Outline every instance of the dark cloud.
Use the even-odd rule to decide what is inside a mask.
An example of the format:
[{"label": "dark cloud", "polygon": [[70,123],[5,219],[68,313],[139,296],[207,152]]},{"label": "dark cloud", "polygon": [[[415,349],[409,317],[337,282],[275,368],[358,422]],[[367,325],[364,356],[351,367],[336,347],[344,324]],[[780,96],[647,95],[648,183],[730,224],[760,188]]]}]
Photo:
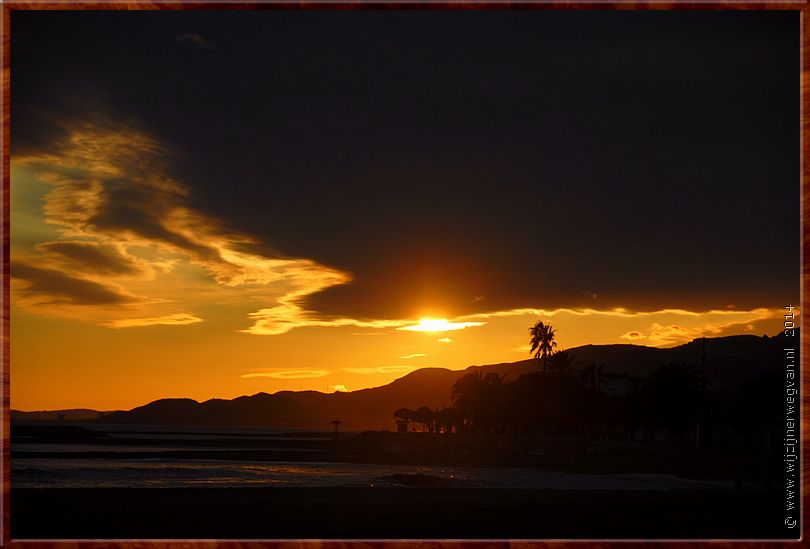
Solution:
[{"label": "dark cloud", "polygon": [[11,266],[11,277],[24,282],[26,287],[20,290],[22,296],[38,299],[42,304],[101,305],[120,305],[136,301],[133,297],[123,294],[112,288],[90,280],[76,278],[55,270],[36,267],[15,261]]},{"label": "dark cloud", "polygon": [[[734,302],[739,308],[770,307],[797,299],[799,284],[798,131],[799,14],[787,11],[563,12],[434,12],[381,12],[17,12],[13,14],[12,148],[19,134],[30,150],[39,136],[46,151],[47,121],[30,113],[54,108],[78,119],[95,110],[64,99],[90,88],[99,108],[136,121],[172,150],[170,175],[190,188],[190,206],[258,239],[269,256],[305,257],[353,273],[353,282],[311,296],[305,305],[326,315],[395,319],[429,306],[460,314],[517,307],[563,306],[713,309]],[[193,250],[193,239],[168,230],[149,193],[113,189],[93,222],[109,232],[128,227],[142,236]],[[187,54],[212,36],[229,46],[201,55]]]},{"label": "dark cloud", "polygon": [[26,120],[26,124],[21,124],[19,130],[16,130],[11,150],[11,155],[32,155],[42,152],[43,148],[49,148],[54,144],[67,138],[68,132],[64,126],[29,103],[18,110],[18,117]]},{"label": "dark cloud", "polygon": [[86,270],[93,274],[124,275],[136,275],[142,273],[142,268],[131,258],[126,256],[116,249],[110,246],[105,246],[90,242],[74,241],[56,241],[39,244],[37,248],[45,252],[58,255],[69,265],[80,270]]},{"label": "dark cloud", "polygon": [[205,40],[203,37],[195,33],[188,33],[178,36],[174,41],[178,43],[190,47],[198,49],[216,49],[216,44]]},{"label": "dark cloud", "polygon": [[167,227],[168,215],[181,204],[174,194],[163,189],[140,185],[125,181],[107,181],[99,204],[93,216],[88,219],[87,223],[100,233],[117,235],[128,234],[155,243],[166,244],[177,248],[200,260],[219,260],[219,253],[214,249],[193,240],[174,229]]}]

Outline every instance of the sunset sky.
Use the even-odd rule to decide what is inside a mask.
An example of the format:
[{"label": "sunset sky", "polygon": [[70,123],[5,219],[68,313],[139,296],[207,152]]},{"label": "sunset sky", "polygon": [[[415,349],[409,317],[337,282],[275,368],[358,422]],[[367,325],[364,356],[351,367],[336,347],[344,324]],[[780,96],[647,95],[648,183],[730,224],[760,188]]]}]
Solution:
[{"label": "sunset sky", "polygon": [[453,368],[528,358],[528,327],[539,319],[554,324],[561,348],[611,342],[670,347],[703,335],[776,334],[782,325],[781,306],[799,299],[799,12],[418,12],[14,12],[11,17],[11,407],[24,410],[68,408],[124,409],[162,397],[221,398],[287,389],[352,390],[381,385],[420,367]]}]

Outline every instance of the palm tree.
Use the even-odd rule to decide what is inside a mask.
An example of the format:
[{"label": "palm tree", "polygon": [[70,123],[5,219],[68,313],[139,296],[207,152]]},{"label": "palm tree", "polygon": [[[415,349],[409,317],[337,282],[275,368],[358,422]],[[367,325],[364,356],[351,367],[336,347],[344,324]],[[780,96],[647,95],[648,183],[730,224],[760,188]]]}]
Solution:
[{"label": "palm tree", "polygon": [[451,397],[453,402],[453,407],[458,413],[461,419],[467,419],[473,431],[482,431],[487,432],[501,422],[503,400],[504,376],[500,376],[494,373],[489,373],[484,376],[478,370],[468,374],[457,380],[452,389]]},{"label": "palm tree", "polygon": [[394,413],[395,418],[409,421],[413,419],[414,411],[408,408],[399,408]]},{"label": "palm tree", "polygon": [[414,411],[408,408],[399,408],[394,413],[394,417],[401,421],[405,422],[404,425],[405,430],[407,431],[409,423],[413,422],[415,413]]},{"label": "palm tree", "polygon": [[413,416],[412,417],[413,421],[417,422],[422,424],[422,432],[428,431],[433,432],[433,422],[435,418],[434,413],[431,409],[426,406],[422,406],[413,412]]},{"label": "palm tree", "polygon": [[540,361],[543,365],[543,372],[547,370],[548,357],[553,351],[557,344],[554,340],[555,330],[550,324],[546,325],[542,321],[539,321],[529,329],[531,337],[530,343],[531,345],[530,353],[534,353],[534,357]]}]

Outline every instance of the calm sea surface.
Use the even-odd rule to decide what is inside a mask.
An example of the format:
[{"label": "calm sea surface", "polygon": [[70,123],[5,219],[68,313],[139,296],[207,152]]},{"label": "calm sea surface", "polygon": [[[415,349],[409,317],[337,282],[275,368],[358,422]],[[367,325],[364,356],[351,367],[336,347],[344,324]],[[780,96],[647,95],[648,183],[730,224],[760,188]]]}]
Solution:
[{"label": "calm sea surface", "polygon": [[[733,490],[731,481],[704,479],[687,479],[664,474],[576,474],[515,468],[415,466],[322,462],[244,461],[213,459],[176,459],[170,453],[184,447],[184,441],[254,439],[271,436],[278,445],[273,449],[316,453],[323,450],[307,447],[309,443],[323,439],[304,431],[285,436],[282,429],[157,427],[147,426],[97,426],[112,438],[103,443],[59,443],[27,442],[19,438],[11,443],[12,452],[57,452],[59,457],[11,457],[11,483],[13,488],[148,487],[374,487],[400,486],[420,475],[432,478],[444,487],[471,488],[506,488],[588,490],[643,490],[664,491]],[[138,459],[110,457],[90,458],[82,454],[93,451],[114,452],[165,452],[167,456]],[[137,444],[138,439],[149,439],[146,445]],[[201,447],[187,446],[205,452]],[[223,451],[221,446],[210,451]]]},{"label": "calm sea surface", "polygon": [[241,462],[218,460],[149,460],[76,458],[72,459],[45,459],[34,458],[13,460],[11,466],[11,480],[13,488],[144,487],[257,487],[261,486],[316,487],[381,487],[403,485],[391,475],[429,475],[441,478],[444,486],[463,488],[487,487],[506,488],[585,490],[650,490],[661,491],[730,490],[734,487],[728,481],[687,479],[661,474],[574,474],[523,469],[481,468],[448,468],[424,466],[401,466],[339,463]]}]

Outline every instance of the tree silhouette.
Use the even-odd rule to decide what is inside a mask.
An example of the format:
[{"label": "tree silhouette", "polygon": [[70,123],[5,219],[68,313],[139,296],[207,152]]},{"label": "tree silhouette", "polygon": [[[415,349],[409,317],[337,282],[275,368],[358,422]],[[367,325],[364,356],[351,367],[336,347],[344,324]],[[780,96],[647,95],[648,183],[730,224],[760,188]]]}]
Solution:
[{"label": "tree silhouette", "polygon": [[502,423],[503,409],[503,381],[505,377],[492,373],[482,376],[480,370],[461,377],[453,386],[451,395],[454,407],[462,417],[468,420],[473,431],[488,431]]},{"label": "tree silhouette", "polygon": [[454,429],[456,433],[460,432],[463,422],[463,418],[456,408],[450,407],[443,407],[438,409],[434,413],[434,418],[436,429],[438,432],[451,433]]},{"label": "tree silhouette", "polygon": [[554,341],[555,331],[553,327],[549,324],[545,324],[539,320],[535,325],[528,329],[531,337],[530,342],[531,347],[530,351],[543,365],[543,372],[547,371],[547,366],[548,358],[558,344]]},{"label": "tree silhouette", "polygon": [[413,412],[412,419],[414,421],[422,424],[422,432],[434,430],[432,427],[434,419],[434,413],[431,409],[426,406],[422,406]]},{"label": "tree silhouette", "polygon": [[413,417],[414,411],[408,408],[401,408],[394,411],[394,416],[399,419],[407,420],[411,420]]},{"label": "tree silhouette", "polygon": [[606,383],[605,377],[603,373],[605,365],[603,364],[597,364],[593,360],[590,363],[580,369],[579,372],[580,379],[584,387],[593,389],[599,391],[602,385]]},{"label": "tree silhouette", "polygon": [[412,422],[414,420],[414,416],[415,412],[408,408],[399,408],[394,413],[394,417],[401,420],[408,422]]},{"label": "tree silhouette", "polygon": [[699,415],[700,401],[700,376],[698,370],[692,365],[688,365],[681,362],[676,362],[659,367],[647,380],[642,391],[643,407],[642,413],[647,417],[648,422],[661,426],[676,434],[683,436],[687,430],[694,426]]},{"label": "tree silhouette", "polygon": [[572,434],[581,432],[583,423],[587,418],[583,415],[584,402],[589,396],[575,376],[550,371],[546,373],[538,372],[523,375],[505,387],[507,396],[504,400],[507,422],[507,427],[511,427],[516,432],[536,432],[562,434]]},{"label": "tree silhouette", "polygon": [[577,363],[575,361],[575,355],[565,349],[554,353],[547,358],[548,366],[549,364],[551,370],[559,374],[567,375],[573,372],[574,367]]}]

